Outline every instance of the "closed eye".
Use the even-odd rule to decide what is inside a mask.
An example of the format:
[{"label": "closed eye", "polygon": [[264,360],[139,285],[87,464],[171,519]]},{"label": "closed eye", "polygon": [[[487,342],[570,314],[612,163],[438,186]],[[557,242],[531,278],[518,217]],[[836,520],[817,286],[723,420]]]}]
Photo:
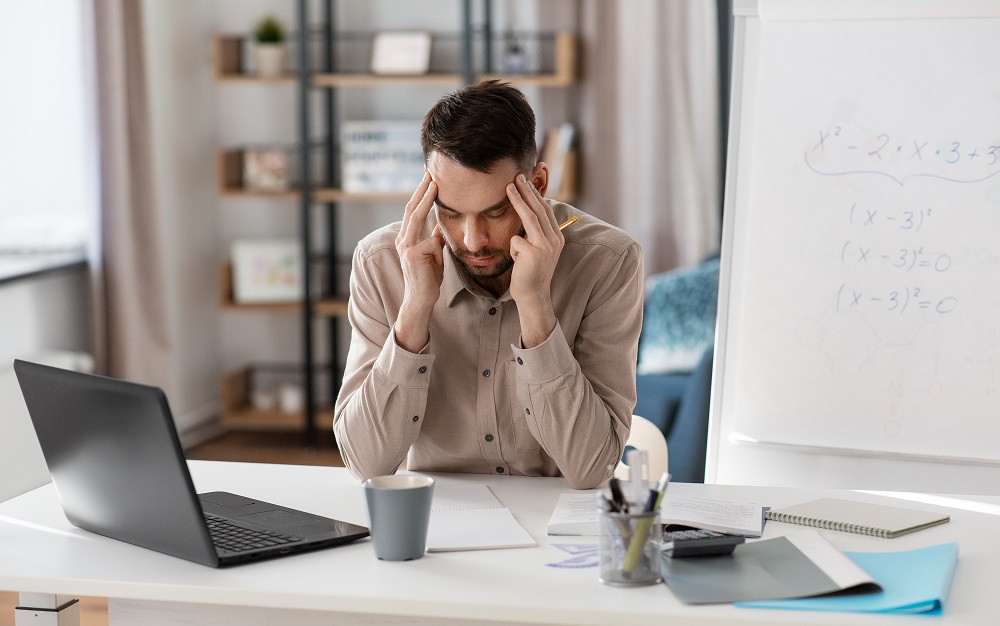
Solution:
[{"label": "closed eye", "polygon": [[511,205],[508,204],[502,207],[485,212],[485,216],[489,219],[499,219],[504,217]]}]

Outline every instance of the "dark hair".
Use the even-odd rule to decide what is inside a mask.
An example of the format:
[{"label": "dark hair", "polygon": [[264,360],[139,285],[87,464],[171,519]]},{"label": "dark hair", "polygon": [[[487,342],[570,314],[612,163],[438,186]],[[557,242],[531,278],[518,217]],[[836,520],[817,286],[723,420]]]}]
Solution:
[{"label": "dark hair", "polygon": [[442,97],[425,116],[421,134],[421,144],[425,160],[435,151],[454,160],[463,166],[487,173],[496,163],[506,158],[512,158],[520,170],[525,172],[535,165],[537,158],[535,139],[535,115],[523,93],[508,83],[497,80],[488,80],[459,89]]}]

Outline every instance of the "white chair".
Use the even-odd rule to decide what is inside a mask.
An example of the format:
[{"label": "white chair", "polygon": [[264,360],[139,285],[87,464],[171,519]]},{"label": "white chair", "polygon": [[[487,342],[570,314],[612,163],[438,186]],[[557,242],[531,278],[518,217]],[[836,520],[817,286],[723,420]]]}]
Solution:
[{"label": "white chair", "polygon": [[[628,458],[628,450],[635,449],[646,451],[648,472],[647,477],[650,481],[658,481],[663,473],[668,470],[668,450],[666,440],[660,429],[652,421],[637,415],[633,415],[629,437],[626,443],[624,458]],[[629,468],[622,460],[617,467],[614,473],[615,477],[621,480],[629,478]]]}]

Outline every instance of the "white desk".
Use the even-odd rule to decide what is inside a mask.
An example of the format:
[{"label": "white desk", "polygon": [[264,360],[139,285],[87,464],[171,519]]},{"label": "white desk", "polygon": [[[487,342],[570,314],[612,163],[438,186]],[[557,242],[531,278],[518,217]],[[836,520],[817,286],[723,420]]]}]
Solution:
[{"label": "white desk", "polygon": [[[729,605],[687,606],[678,601],[664,584],[638,589],[611,588],[597,582],[597,569],[559,569],[545,566],[566,556],[547,544],[594,542],[593,538],[548,538],[544,529],[560,492],[571,490],[563,479],[468,475],[461,479],[486,483],[540,544],[533,548],[429,554],[413,562],[381,562],[374,557],[369,540],[317,552],[217,570],[78,530],[64,518],[51,483],[0,505],[0,590],[109,597],[109,615],[113,624],[216,623],[250,625],[259,624],[400,623],[399,615],[439,624],[471,622],[577,624],[793,624],[924,624],[927,618],[739,609]],[[932,619],[935,626],[997,623],[996,576],[1000,562],[1000,498],[982,498],[979,505],[994,513],[951,509],[952,522],[892,540],[829,531],[824,533],[836,547],[846,550],[885,551],[909,549],[957,540],[960,545],[959,563],[942,619]],[[363,490],[345,469],[195,461],[190,463],[197,491],[226,490],[365,525]],[[775,488],[672,484],[669,491],[781,507],[823,495],[892,503],[892,499],[863,493]],[[797,526],[768,522],[764,537],[778,536]]]}]

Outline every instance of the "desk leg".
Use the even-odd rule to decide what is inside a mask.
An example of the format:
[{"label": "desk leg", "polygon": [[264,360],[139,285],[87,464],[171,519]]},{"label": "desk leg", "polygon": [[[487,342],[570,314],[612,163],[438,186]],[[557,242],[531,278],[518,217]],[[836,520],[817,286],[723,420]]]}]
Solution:
[{"label": "desk leg", "polygon": [[41,593],[23,593],[19,593],[19,603],[15,610],[15,626],[80,626],[80,604],[78,599],[71,596]]}]

